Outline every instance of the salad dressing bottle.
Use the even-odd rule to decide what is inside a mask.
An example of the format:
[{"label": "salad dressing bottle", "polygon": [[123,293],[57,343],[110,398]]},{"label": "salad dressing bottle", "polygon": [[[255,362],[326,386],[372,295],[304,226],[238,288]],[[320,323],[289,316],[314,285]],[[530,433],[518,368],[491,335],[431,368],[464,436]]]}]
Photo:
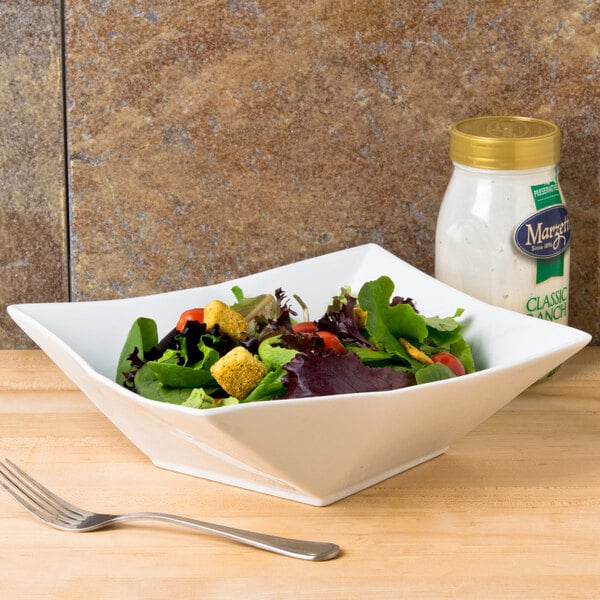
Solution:
[{"label": "salad dressing bottle", "polygon": [[556,125],[539,119],[507,116],[492,116],[463,120],[451,127],[450,154],[454,169],[440,208],[436,229],[435,276],[440,280],[486,302],[539,318],[566,324],[568,319],[570,240],[569,218],[558,180],[558,166],[560,151],[560,131]]}]

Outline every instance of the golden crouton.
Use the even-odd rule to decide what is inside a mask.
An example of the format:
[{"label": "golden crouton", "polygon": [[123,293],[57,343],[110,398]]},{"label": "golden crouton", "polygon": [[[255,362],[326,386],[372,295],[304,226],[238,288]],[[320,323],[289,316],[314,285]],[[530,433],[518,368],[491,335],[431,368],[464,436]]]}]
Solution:
[{"label": "golden crouton", "polygon": [[246,334],[248,329],[248,323],[244,317],[226,304],[218,300],[214,300],[205,305],[204,310],[204,320],[208,329],[218,324],[220,332],[239,342]]},{"label": "golden crouton", "polygon": [[425,364],[433,364],[433,360],[428,356],[405,339],[400,337],[399,341],[404,347],[412,358]]},{"label": "golden crouton", "polygon": [[358,306],[354,306],[353,311],[356,324],[359,329],[365,329],[366,322],[367,312]]},{"label": "golden crouton", "polygon": [[258,384],[267,374],[267,368],[262,362],[242,346],[237,346],[214,363],[210,369],[211,374],[220,386],[230,395],[241,400],[245,398]]}]

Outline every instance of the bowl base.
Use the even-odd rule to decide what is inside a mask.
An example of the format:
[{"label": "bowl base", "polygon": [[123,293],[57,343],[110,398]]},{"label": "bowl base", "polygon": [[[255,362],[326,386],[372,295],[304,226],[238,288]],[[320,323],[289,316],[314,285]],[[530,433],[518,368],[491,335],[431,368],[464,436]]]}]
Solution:
[{"label": "bowl base", "polygon": [[231,476],[227,476],[217,473],[157,459],[151,459],[152,464],[160,468],[256,492],[319,507],[327,506],[340,500],[435,458],[446,452],[449,448],[447,446],[405,463],[388,471],[383,472],[350,485],[343,489],[331,494],[316,495],[294,487],[282,481],[280,487],[271,483],[259,483],[255,481]]}]

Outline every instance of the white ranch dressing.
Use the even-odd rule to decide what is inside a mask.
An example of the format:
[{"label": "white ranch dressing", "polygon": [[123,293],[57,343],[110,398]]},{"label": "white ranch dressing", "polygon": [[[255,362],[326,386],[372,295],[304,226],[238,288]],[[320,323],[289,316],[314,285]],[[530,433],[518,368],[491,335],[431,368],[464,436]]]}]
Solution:
[{"label": "white ranch dressing", "polygon": [[454,169],[440,208],[436,231],[435,275],[438,279],[488,303],[540,318],[566,324],[568,319],[569,263],[570,259],[568,215],[558,180],[558,127],[544,121],[514,117],[486,117],[459,122],[452,128],[451,153]]}]

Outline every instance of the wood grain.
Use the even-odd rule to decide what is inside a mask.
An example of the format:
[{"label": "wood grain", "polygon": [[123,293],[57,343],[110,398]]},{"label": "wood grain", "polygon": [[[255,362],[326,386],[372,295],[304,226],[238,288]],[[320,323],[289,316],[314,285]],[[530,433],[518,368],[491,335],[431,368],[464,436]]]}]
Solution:
[{"label": "wood grain", "polygon": [[106,511],[152,510],[172,512],[275,534],[332,541],[343,547],[343,554],[332,562],[312,563],[281,557],[203,534],[154,523],[140,523],[87,534],[73,534],[52,530],[32,518],[5,493],[0,493],[0,598],[267,598],[331,599],[398,598],[598,598],[600,587],[600,347],[589,347],[567,362],[554,377],[529,389],[440,457],[328,507],[312,507],[162,470],[153,466],[39,351],[0,351],[0,456],[10,457],[55,490],[84,507]]}]

